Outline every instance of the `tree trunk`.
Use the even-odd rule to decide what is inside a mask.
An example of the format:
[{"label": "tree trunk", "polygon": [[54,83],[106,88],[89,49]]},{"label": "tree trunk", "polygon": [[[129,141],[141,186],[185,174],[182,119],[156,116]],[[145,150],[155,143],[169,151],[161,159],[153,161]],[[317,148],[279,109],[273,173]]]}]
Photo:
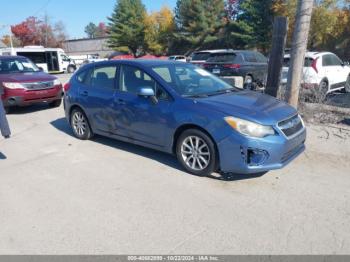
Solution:
[{"label": "tree trunk", "polygon": [[296,108],[298,107],[299,92],[304,64],[305,54],[307,46],[310,27],[311,18],[314,0],[298,0],[298,4],[296,16],[296,21],[295,28],[293,36],[291,52],[291,56],[288,77],[286,93],[286,98],[287,102]]}]

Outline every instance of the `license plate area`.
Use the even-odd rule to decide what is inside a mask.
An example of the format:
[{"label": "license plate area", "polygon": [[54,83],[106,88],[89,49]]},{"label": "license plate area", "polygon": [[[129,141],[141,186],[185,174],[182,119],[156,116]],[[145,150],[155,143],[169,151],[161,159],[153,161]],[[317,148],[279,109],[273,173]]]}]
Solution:
[{"label": "license plate area", "polygon": [[221,70],[219,69],[213,69],[212,72],[214,74],[220,74]]}]

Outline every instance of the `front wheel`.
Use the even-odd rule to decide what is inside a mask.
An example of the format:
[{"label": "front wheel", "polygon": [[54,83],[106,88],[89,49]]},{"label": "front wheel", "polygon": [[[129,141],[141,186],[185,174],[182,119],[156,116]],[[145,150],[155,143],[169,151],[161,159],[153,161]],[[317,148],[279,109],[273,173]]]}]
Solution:
[{"label": "front wheel", "polygon": [[90,139],[93,135],[88,120],[86,116],[82,110],[78,108],[76,108],[72,110],[72,111],[70,119],[70,123],[74,134],[77,138],[82,140],[86,140]]},{"label": "front wheel", "polygon": [[347,78],[344,89],[346,93],[350,93],[350,74]]},{"label": "front wheel", "polygon": [[208,135],[201,131],[196,129],[190,129],[183,132],[179,138],[177,142],[176,152],[178,160],[181,164],[188,172],[198,176],[208,176],[215,172],[217,168],[217,156],[214,142],[212,140]]}]

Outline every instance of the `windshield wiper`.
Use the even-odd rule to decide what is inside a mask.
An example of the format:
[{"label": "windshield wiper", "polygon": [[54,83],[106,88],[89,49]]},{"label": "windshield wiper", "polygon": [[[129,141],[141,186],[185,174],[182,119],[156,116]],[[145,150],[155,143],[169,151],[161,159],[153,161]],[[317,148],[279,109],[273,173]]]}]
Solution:
[{"label": "windshield wiper", "polygon": [[206,95],[210,96],[225,94],[235,92],[238,90],[235,88],[229,88],[231,89],[219,90],[208,94]]},{"label": "windshield wiper", "polygon": [[188,98],[205,98],[209,96],[206,94],[197,94],[195,95],[183,95],[183,97]]}]

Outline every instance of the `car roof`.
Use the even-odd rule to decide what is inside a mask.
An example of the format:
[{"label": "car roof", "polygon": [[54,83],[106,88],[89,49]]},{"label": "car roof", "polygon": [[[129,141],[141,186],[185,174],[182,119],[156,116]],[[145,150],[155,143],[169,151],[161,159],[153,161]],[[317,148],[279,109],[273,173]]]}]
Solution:
[{"label": "car roof", "polygon": [[18,58],[27,58],[23,56],[10,56],[8,55],[4,56],[0,55],[0,60],[3,59]]},{"label": "car roof", "polygon": [[[322,55],[329,54],[333,54],[334,56],[334,53],[324,51],[322,52],[313,51],[309,51],[305,53],[305,57],[311,58],[315,58]],[[289,54],[285,54],[284,58],[290,58],[291,55],[288,53]]]},{"label": "car roof", "polygon": [[198,53],[210,53],[214,54],[219,53],[217,54],[224,53],[257,53],[257,51],[251,50],[242,50],[226,49],[221,49],[219,50],[206,50],[195,52],[195,54]]},{"label": "car roof", "polygon": [[124,64],[128,65],[143,66],[151,67],[153,66],[170,65],[175,64],[180,65],[184,65],[184,63],[170,60],[150,59],[130,59],[126,60],[116,60],[102,61],[88,64],[89,66],[93,65],[97,66],[102,65]]}]

